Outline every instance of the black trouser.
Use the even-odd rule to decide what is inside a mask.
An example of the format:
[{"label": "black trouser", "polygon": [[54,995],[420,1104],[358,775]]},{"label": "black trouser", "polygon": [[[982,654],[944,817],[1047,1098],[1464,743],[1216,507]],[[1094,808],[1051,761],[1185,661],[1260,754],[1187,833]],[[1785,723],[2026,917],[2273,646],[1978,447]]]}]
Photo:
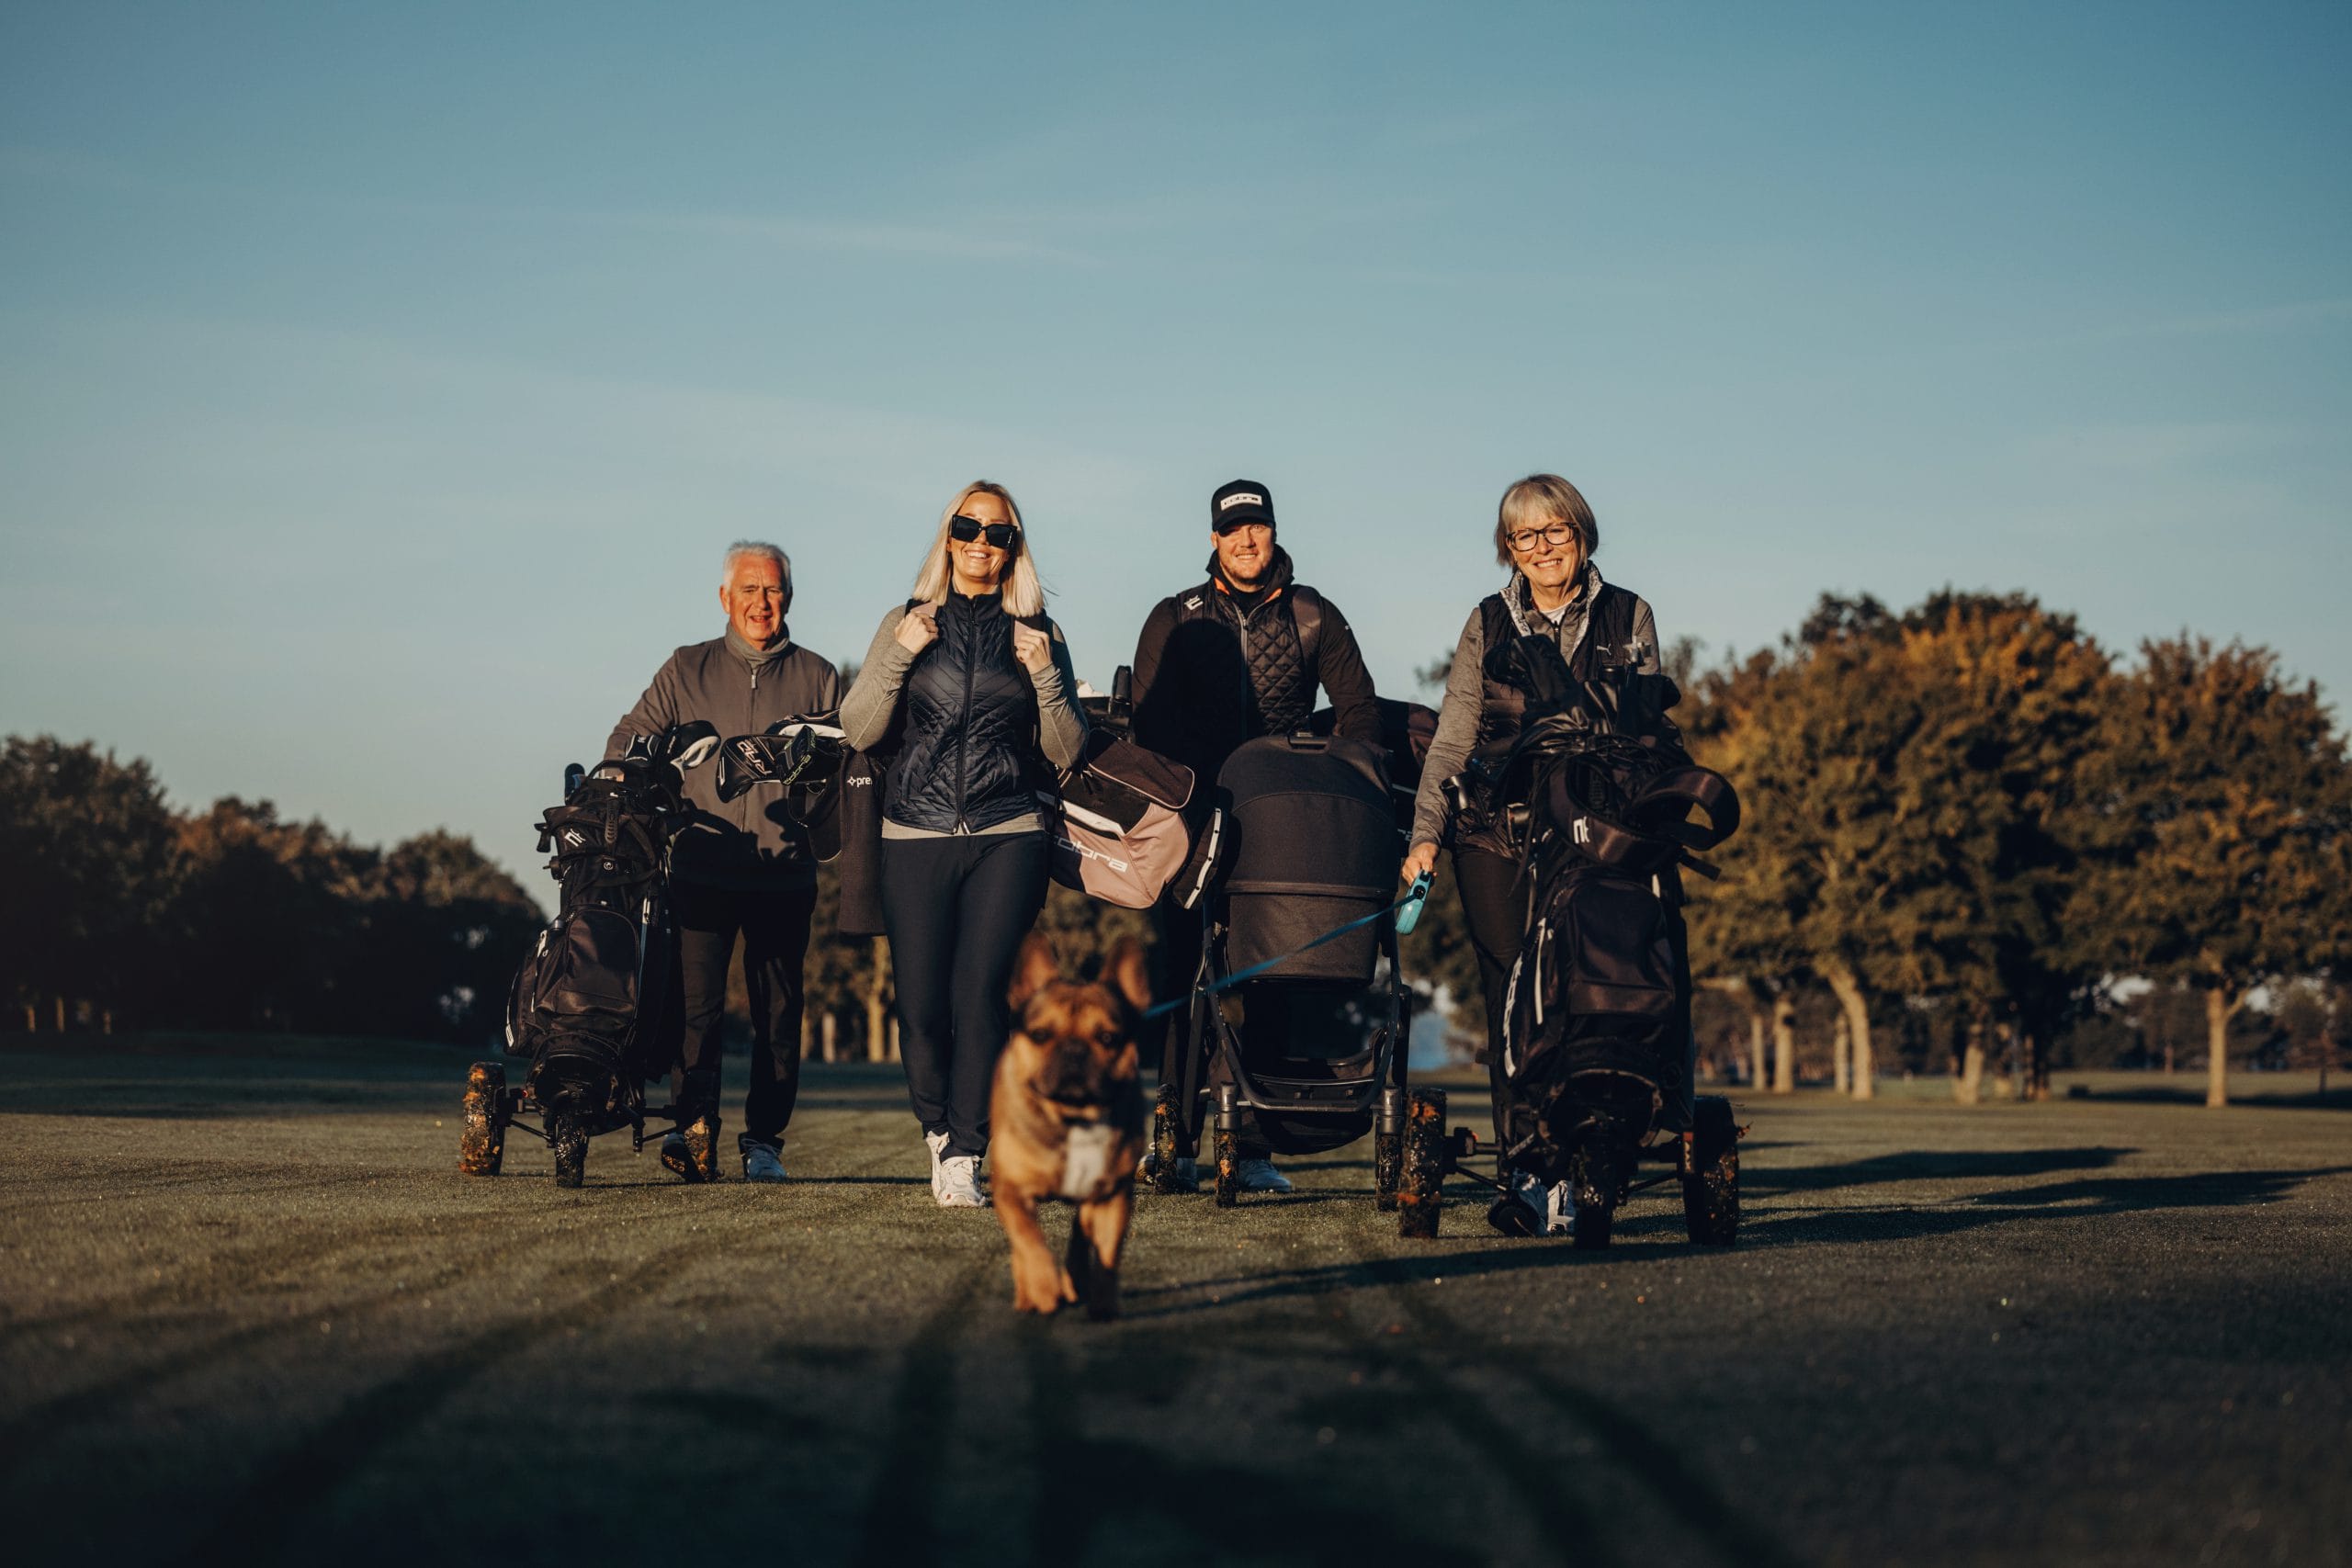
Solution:
[{"label": "black trouser", "polygon": [[754,892],[678,884],[670,896],[679,926],[684,1021],[682,1064],[673,1081],[673,1091],[681,1089],[685,1070],[720,1068],[728,973],[739,933],[742,937],[745,979],[752,1032],[751,1083],[745,1107],[744,1134],[763,1142],[780,1143],[797,1096],[804,989],[803,969],[816,896],[814,882]]},{"label": "black trouser", "polygon": [[926,1134],[946,1133],[949,1156],[981,1156],[988,1149],[990,1082],[1012,1023],[1006,995],[1020,947],[1043,908],[1049,874],[1049,852],[1043,832],[883,840],[880,895],[891,952],[903,1059],[912,1107]]},{"label": "black trouser", "polygon": [[1510,970],[1518,958],[1525,928],[1526,895],[1519,864],[1512,859],[1465,848],[1452,856],[1454,879],[1479,970],[1487,1028],[1486,1057],[1489,1074],[1490,1101],[1498,1144],[1506,1136],[1508,1087],[1501,1047],[1506,1025],[1504,1011]]}]

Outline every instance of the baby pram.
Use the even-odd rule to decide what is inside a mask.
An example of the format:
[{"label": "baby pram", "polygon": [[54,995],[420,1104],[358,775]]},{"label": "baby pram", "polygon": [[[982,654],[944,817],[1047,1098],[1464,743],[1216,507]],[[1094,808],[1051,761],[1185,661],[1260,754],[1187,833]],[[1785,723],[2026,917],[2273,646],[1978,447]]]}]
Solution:
[{"label": "baby pram", "polygon": [[466,1175],[499,1175],[508,1128],[518,1126],[551,1146],[558,1187],[582,1186],[588,1139],[626,1126],[641,1151],[649,1121],[688,1133],[702,1179],[715,1175],[718,1087],[715,1072],[690,1073],[673,1103],[648,1108],[644,1086],[676,1065],[683,1021],[675,927],[667,895],[671,840],[690,815],[681,789],[684,772],[703,762],[719,745],[714,727],[699,722],[633,739],[625,756],[589,773],[576,763],[567,771],[564,802],[542,814],[539,844],[560,887],[560,910],[517,973],[509,998],[506,1055],[529,1062],[523,1084],[509,1089],[502,1062],[473,1063],[464,1100],[459,1167]]},{"label": "baby pram", "polygon": [[[1401,847],[1380,751],[1357,741],[1303,735],[1256,739],[1235,750],[1219,774],[1219,814],[1203,832],[1216,835],[1219,867],[1203,905],[1203,959],[1191,988],[1185,1028],[1172,1032],[1162,1071],[1148,1172],[1159,1191],[1183,1190],[1178,1161],[1194,1158],[1204,1126],[1211,1133],[1218,1206],[1238,1201],[1237,1149],[1247,1117],[1267,1146],[1281,1154],[1319,1153],[1374,1134],[1376,1199],[1383,1210],[1396,1207],[1408,1111],[1405,991],[1392,913]],[[1321,1054],[1301,1052],[1308,1035],[1320,1035]],[[1228,1001],[1239,1002],[1241,1022],[1230,1016]]]}]

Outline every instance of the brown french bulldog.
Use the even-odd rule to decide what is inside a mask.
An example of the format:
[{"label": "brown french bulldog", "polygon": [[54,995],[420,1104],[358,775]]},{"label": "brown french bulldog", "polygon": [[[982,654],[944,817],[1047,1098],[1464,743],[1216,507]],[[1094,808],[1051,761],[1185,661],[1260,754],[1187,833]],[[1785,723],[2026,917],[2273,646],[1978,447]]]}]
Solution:
[{"label": "brown french bulldog", "polygon": [[[1117,1316],[1117,1266],[1132,1208],[1134,1176],[1147,1136],[1135,1035],[1150,992],[1142,948],[1131,939],[1121,941],[1106,961],[1103,984],[1064,979],[1049,942],[1034,933],[1024,945],[1008,997],[1016,1021],[993,1081],[989,1164],[994,1207],[1011,1244],[1015,1310],[1052,1314],[1065,1303],[1084,1300],[1090,1318]],[[1041,1228],[1037,1205],[1056,1198],[1078,1203],[1064,1265],[1057,1267]]]}]

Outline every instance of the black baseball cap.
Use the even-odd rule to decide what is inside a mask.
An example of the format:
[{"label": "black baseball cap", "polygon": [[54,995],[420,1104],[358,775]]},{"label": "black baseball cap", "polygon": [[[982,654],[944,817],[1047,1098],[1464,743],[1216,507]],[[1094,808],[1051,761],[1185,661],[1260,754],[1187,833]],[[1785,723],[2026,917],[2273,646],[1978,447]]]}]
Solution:
[{"label": "black baseball cap", "polygon": [[1261,523],[1272,528],[1276,525],[1270,489],[1261,482],[1248,479],[1235,479],[1221,486],[1213,493],[1211,508],[1212,529],[1217,531],[1246,523]]}]

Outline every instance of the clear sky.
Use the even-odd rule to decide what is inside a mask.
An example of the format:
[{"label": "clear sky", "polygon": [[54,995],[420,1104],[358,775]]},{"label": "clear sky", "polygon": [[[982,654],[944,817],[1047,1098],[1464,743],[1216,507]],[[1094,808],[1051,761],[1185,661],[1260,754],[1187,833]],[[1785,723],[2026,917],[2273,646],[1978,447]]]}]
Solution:
[{"label": "clear sky", "polygon": [[2339,700],[2352,685],[2352,6],[131,6],[14,0],[0,8],[0,731],[57,733],[151,758],[183,805],[235,791],[383,842],[446,823],[539,884],[528,826],[673,646],[716,634],[718,552],[739,535],[776,539],[797,562],[796,638],[849,659],[906,589],[943,501],[978,475],[1015,490],[1082,675],[1106,684],[1153,601],[1200,576],[1210,490],[1236,475],[1267,481],[1300,570],[1354,621],[1382,687],[1404,691],[1498,578],[1487,541],[1498,492],[1532,469],[1568,474],[1597,505],[1603,569],[1718,655],[1776,639],[1825,588],[1910,603],[1939,585],[2031,590],[2120,648],[2185,627],[2269,643]]}]

